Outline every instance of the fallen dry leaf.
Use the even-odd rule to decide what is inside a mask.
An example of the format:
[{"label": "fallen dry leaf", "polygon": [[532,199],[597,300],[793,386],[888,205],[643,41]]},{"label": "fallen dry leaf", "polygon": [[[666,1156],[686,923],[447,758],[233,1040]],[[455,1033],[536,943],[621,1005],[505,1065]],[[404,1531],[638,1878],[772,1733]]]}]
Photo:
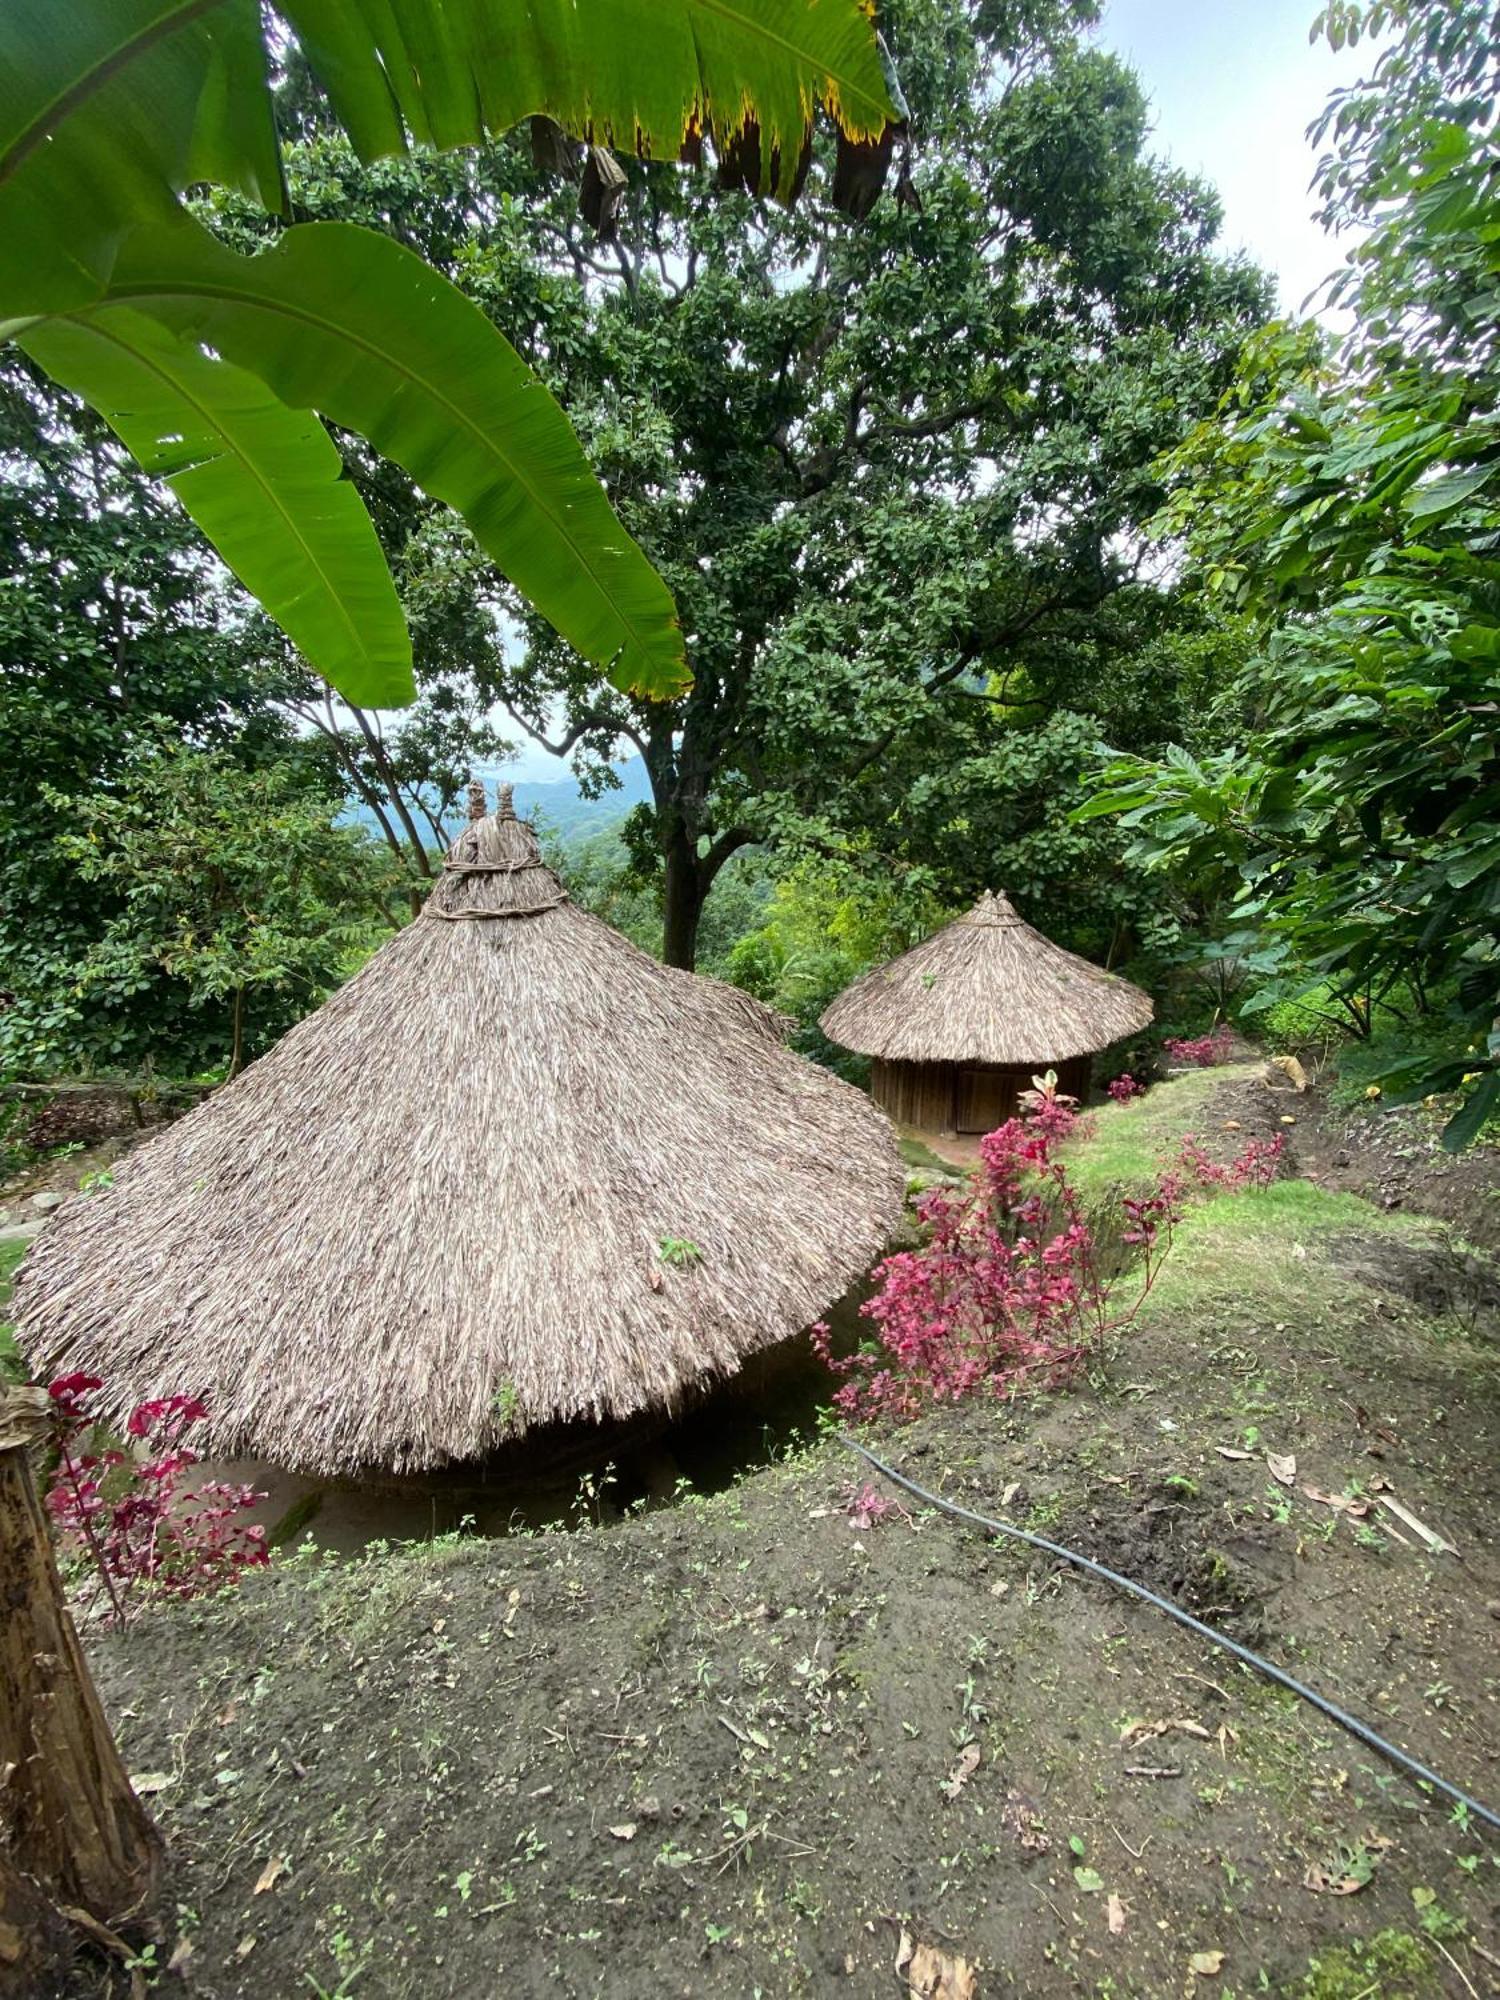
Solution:
[{"label": "fallen dry leaf", "polygon": [[1291,1055],[1277,1055],[1270,1058],[1270,1067],[1283,1075],[1291,1082],[1298,1093],[1304,1093],[1310,1088],[1310,1081],[1305,1070],[1298,1059]]},{"label": "fallen dry leaf", "polygon": [[1244,1461],[1253,1459],[1254,1454],[1247,1450],[1223,1446],[1215,1446],[1217,1454],[1226,1459]]},{"label": "fallen dry leaf", "polygon": [[260,1895],[271,1890],[282,1877],[289,1872],[290,1866],[289,1858],[285,1855],[274,1856],[267,1861],[256,1881],[252,1891],[252,1895]]},{"label": "fallen dry leaf", "polygon": [[1191,1718],[1170,1718],[1153,1721],[1138,1720],[1126,1725],[1119,1735],[1119,1746],[1128,1746],[1170,1733],[1182,1733],[1204,1740],[1212,1740],[1212,1732]]},{"label": "fallen dry leaf", "polygon": [[1106,1911],[1108,1930],[1113,1935],[1122,1935],[1126,1927],[1126,1913],[1124,1903],[1117,1893],[1111,1893],[1107,1900]]},{"label": "fallen dry leaf", "polygon": [[167,1961],[165,1969],[169,1972],[182,1973],[194,1952],[194,1946],[191,1938],[185,1934],[179,1937]]},{"label": "fallen dry leaf", "polygon": [[1363,1877],[1331,1870],[1316,1862],[1309,1865],[1304,1877],[1304,1887],[1316,1893],[1324,1893],[1340,1896],[1351,1895],[1366,1887],[1371,1877],[1367,1875]]},{"label": "fallen dry leaf", "polygon": [[978,1744],[970,1744],[965,1748],[941,1789],[945,1797],[952,1801],[956,1800],[967,1782],[980,1765],[981,1753]]},{"label": "fallen dry leaf", "polygon": [[1295,1455],[1291,1454],[1284,1455],[1267,1452],[1265,1462],[1272,1476],[1284,1486],[1291,1486],[1295,1481],[1297,1466]]},{"label": "fallen dry leaf", "polygon": [[637,1822],[628,1822],[611,1826],[608,1830],[611,1835],[618,1840],[629,1841],[634,1839],[638,1830]]},{"label": "fallen dry leaf", "polygon": [[1221,1949],[1194,1953],[1190,1959],[1189,1964],[1190,1971],[1200,1977],[1210,1977],[1216,1975],[1222,1968],[1226,1954]]},{"label": "fallen dry leaf", "polygon": [[917,2000],[973,2000],[977,1990],[975,1969],[968,1961],[948,1954],[929,1944],[915,1943],[908,1932],[902,1930],[895,1967],[898,1973],[905,1973],[910,1994]]},{"label": "fallen dry leaf", "polygon": [[175,1781],[172,1774],[163,1772],[150,1772],[131,1776],[130,1785],[138,1797],[145,1798],[161,1792],[170,1787]]},{"label": "fallen dry leaf", "polygon": [[1007,1791],[1002,1809],[1002,1822],[1024,1851],[1038,1854],[1049,1852],[1051,1843],[1041,1818],[1032,1802],[1019,1790],[1012,1788]]},{"label": "fallen dry leaf", "polygon": [[246,1935],[240,1941],[236,1948],[235,1957],[242,1960],[248,1957],[255,1948],[257,1941],[254,1935]]},{"label": "fallen dry leaf", "polygon": [[1362,1518],[1370,1512],[1370,1503],[1362,1499],[1357,1499],[1344,1495],[1329,1494],[1309,1484],[1303,1484],[1301,1490],[1305,1496],[1317,1503],[1327,1506],[1336,1512],[1349,1514],[1353,1518]]}]

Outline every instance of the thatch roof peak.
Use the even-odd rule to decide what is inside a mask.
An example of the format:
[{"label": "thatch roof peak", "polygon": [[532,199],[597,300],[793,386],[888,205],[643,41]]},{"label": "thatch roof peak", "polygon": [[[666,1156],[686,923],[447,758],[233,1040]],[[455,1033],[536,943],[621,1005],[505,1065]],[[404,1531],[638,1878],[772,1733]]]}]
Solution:
[{"label": "thatch roof peak", "polygon": [[334,995],[231,1083],[119,1164],[112,1185],[68,1200],[18,1272],[13,1307],[21,1347],[36,1370],[83,1368],[106,1379],[112,1418],[144,1399],[177,1391],[204,1395],[210,1407],[208,1449],[324,1473],[411,1469],[475,1456],[539,1423],[664,1408],[809,1323],[871,1265],[900,1213],[904,1174],[885,1119],[860,1092],[787,1050],[771,1012],[740,991],[662,965],[572,902],[503,798],[460,832],[426,907]]},{"label": "thatch roof peak", "polygon": [[533,827],[515,816],[512,786],[500,785],[496,813],[487,814],[483,783],[475,780],[469,788],[469,822],[451,846],[437,884],[423,912],[426,917],[446,920],[530,917],[569,900],[561,881],[542,859]]},{"label": "thatch roof peak", "polygon": [[1021,925],[1023,921],[1003,891],[986,890],[972,909],[956,921],[971,924],[1008,925]]},{"label": "thatch roof peak", "polygon": [[1154,1012],[1150,997],[1129,982],[1060,947],[1024,920],[1002,892],[986,892],[972,909],[905,954],[855,980],[824,1012],[820,1024],[831,1041],[888,1061],[1045,1066],[1089,1054],[1147,1026]]}]

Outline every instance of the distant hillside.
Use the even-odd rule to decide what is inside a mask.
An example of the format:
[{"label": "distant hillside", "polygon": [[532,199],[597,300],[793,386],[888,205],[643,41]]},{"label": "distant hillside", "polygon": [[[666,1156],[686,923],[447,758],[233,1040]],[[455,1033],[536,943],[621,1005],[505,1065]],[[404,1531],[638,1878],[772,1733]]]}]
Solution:
[{"label": "distant hillside", "polygon": [[[492,798],[498,783],[513,782],[516,812],[522,817],[536,820],[539,831],[556,839],[564,846],[572,846],[618,824],[638,804],[651,799],[649,779],[642,759],[635,754],[614,768],[621,784],[594,799],[585,797],[571,771],[564,770],[556,779],[513,781],[503,765],[483,766],[477,770]],[[375,832],[378,824],[367,806],[352,805],[349,818]]]}]

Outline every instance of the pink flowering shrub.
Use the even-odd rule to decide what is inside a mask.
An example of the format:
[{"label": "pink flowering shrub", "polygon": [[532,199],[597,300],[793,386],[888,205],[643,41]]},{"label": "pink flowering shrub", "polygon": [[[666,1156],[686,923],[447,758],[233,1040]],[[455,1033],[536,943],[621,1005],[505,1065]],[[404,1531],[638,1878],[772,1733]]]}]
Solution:
[{"label": "pink flowering shrub", "polygon": [[1168,1054],[1176,1061],[1197,1067],[1210,1067],[1228,1061],[1232,1052],[1232,1031],[1227,1023],[1220,1023],[1207,1034],[1196,1038],[1165,1038],[1163,1045]]},{"label": "pink flowering shrub", "polygon": [[201,1400],[179,1395],[143,1403],[132,1411],[125,1426],[131,1449],[101,1442],[89,1401],[102,1379],[77,1373],[55,1379],[48,1387],[57,1424],[58,1463],[45,1498],[64,1552],[88,1559],[108,1600],[112,1622],[125,1623],[138,1591],[188,1597],[209,1593],[237,1582],[243,1570],[268,1562],[264,1527],[244,1524],[239,1518],[264,1496],[249,1486],[205,1481],[179,1499],[177,1490],[183,1473],[199,1462],[199,1454],[184,1441],[186,1433],[209,1414]]},{"label": "pink flowering shrub", "polygon": [[980,1393],[1007,1396],[1028,1381],[1057,1385],[1136,1311],[1154,1281],[1182,1208],[1182,1177],[1165,1173],[1150,1194],[1124,1201],[1125,1240],[1140,1253],[1130,1273],[1136,1293],[1125,1310],[1112,1303],[1121,1274],[1107,1274],[1093,1232],[1056,1148],[1079,1124],[1074,1106],[1048,1078],[1025,1101],[1025,1113],[981,1140],[981,1167],[973,1182],[958,1190],[931,1189],[917,1204],[928,1235],[921,1248],[889,1256],[877,1269],[877,1290],[861,1310],[874,1326],[874,1341],[847,1359],[832,1355],[827,1326],[813,1329],[815,1346],[842,1381],[833,1401],[849,1418],[909,1420],[931,1405]]},{"label": "pink flowering shrub", "polygon": [[1236,1159],[1221,1165],[1211,1160],[1197,1138],[1190,1134],[1182,1139],[1178,1160],[1179,1168],[1200,1187],[1232,1192],[1269,1186],[1277,1179],[1285,1147],[1285,1136],[1279,1133],[1270,1139],[1251,1139]]},{"label": "pink flowering shrub", "polygon": [[1129,1073],[1118,1076],[1107,1085],[1107,1094],[1115,1103],[1124,1104],[1145,1093],[1145,1086],[1140,1083]]}]

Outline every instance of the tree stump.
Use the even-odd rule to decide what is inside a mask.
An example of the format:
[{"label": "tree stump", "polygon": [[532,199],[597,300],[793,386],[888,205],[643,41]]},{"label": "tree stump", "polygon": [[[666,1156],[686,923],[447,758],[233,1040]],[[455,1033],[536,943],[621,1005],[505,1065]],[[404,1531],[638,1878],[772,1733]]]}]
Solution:
[{"label": "tree stump", "polygon": [[57,1989],[74,1955],[72,1934],[63,1918],[38,1888],[15,1867],[4,1849],[0,1847],[0,2000],[37,2000]]},{"label": "tree stump", "polygon": [[[48,1398],[40,1389],[17,1389],[0,1393],[0,1860],[25,1873],[15,1894],[20,1908],[29,1880],[58,1905],[77,1907],[113,1931],[143,1915],[156,1893],[162,1855],[161,1839],[134,1793],[101,1707],[66,1604],[28,1458],[28,1446],[46,1433]],[[0,1910],[6,1908],[8,1877],[0,1873]]]}]

